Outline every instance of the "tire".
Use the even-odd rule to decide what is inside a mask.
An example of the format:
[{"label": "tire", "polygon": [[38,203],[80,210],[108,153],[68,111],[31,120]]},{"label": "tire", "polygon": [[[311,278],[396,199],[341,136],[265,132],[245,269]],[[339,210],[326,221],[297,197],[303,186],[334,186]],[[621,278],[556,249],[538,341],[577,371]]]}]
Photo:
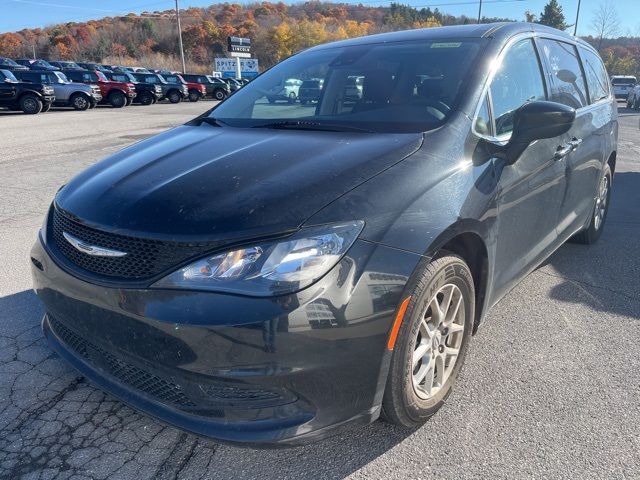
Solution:
[{"label": "tire", "polygon": [[589,245],[596,243],[600,237],[604,228],[609,206],[612,186],[612,172],[608,163],[605,167],[603,176],[598,186],[596,193],[593,211],[590,218],[589,225],[571,238],[571,242]]},{"label": "tire", "polygon": [[273,98],[268,98],[268,103],[270,104],[274,104],[276,100]]},{"label": "tire", "polygon": [[20,98],[19,105],[21,110],[26,114],[37,114],[41,112],[43,108],[43,103],[39,97],[34,94],[26,94]]},{"label": "tire", "polygon": [[126,97],[126,106],[130,106],[133,102],[133,98],[129,97]]},{"label": "tire", "polygon": [[[472,275],[464,260],[456,255],[448,254],[421,265],[411,279],[406,291],[411,297],[396,339],[382,403],[382,415],[386,420],[406,428],[415,428],[424,423],[442,407],[451,392],[465,357],[475,317],[475,293]],[[439,319],[432,307],[436,301],[444,312]],[[414,362],[414,357],[419,350],[418,359]]]},{"label": "tire", "polygon": [[194,90],[190,90],[188,94],[188,100],[191,102],[196,102],[200,100],[200,94],[198,91]]},{"label": "tire", "polygon": [[296,101],[297,97],[295,93],[296,92],[291,92],[288,96],[288,100],[290,104],[294,104]]},{"label": "tire", "polygon": [[226,96],[225,92],[223,90],[219,89],[214,91],[214,99],[220,101],[224,100]]},{"label": "tire", "polygon": [[139,101],[141,105],[146,105],[144,106],[150,105],[153,103],[153,99],[154,97],[151,93],[147,91],[143,91],[140,95],[139,97]]},{"label": "tire", "polygon": [[89,109],[93,109],[96,108],[97,104],[97,102],[92,100],[90,103]]},{"label": "tire", "polygon": [[41,113],[45,113],[51,109],[52,105],[51,103],[46,103],[48,104],[43,104],[43,109],[42,107]]},{"label": "tire", "polygon": [[76,110],[80,111],[84,111],[90,108],[91,103],[89,99],[85,95],[78,93],[71,95],[70,101],[70,105]]},{"label": "tire", "polygon": [[117,91],[112,93],[109,96],[109,102],[113,108],[122,108],[126,106],[127,102],[125,95],[121,92]]},{"label": "tire", "polygon": [[182,96],[179,92],[174,90],[169,93],[167,97],[170,102],[174,104],[178,103],[182,100]]}]

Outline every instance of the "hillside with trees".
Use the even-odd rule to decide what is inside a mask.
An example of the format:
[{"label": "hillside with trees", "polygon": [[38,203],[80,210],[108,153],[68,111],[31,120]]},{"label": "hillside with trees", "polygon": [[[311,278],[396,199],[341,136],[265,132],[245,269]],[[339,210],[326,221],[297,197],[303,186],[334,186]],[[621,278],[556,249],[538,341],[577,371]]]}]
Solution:
[{"label": "hillside with trees", "polygon": [[[181,10],[182,29],[185,52],[189,71],[211,72],[214,57],[225,56],[227,36],[251,37],[255,56],[259,59],[262,69],[268,67],[297,51],[324,42],[388,31],[449,25],[476,23],[476,18],[449,15],[436,9],[425,8],[419,9],[395,3],[385,7],[312,1],[294,4],[264,2],[251,4],[218,3],[204,8],[190,8]],[[31,57],[33,48],[39,58],[62,60],[69,59],[128,65],[144,65],[160,68],[179,69],[175,12],[168,10],[130,14],[120,17],[110,17],[79,23],[73,22],[40,28],[0,34],[0,56],[17,57]],[[617,41],[601,37],[587,37],[591,43],[600,47],[612,73],[635,73],[640,67],[640,38],[622,38]],[[552,0],[551,8],[541,12],[540,19],[528,12],[522,17],[542,23],[559,22],[566,26],[564,16],[558,16]],[[483,22],[510,21],[514,19],[482,18]]]}]

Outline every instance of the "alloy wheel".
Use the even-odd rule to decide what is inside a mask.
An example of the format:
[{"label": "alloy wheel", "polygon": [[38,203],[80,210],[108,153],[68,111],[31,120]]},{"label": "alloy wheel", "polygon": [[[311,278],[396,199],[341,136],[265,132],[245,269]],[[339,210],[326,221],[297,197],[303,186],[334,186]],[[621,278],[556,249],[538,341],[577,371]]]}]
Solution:
[{"label": "alloy wheel", "polygon": [[463,293],[455,284],[446,284],[432,297],[422,318],[414,343],[412,362],[413,387],[416,394],[422,399],[429,399],[435,395],[444,387],[454,368],[462,345],[465,325],[465,313]]},{"label": "alloy wheel", "polygon": [[594,213],[594,224],[595,230],[599,230],[599,229],[603,222],[606,211],[608,197],[609,185],[609,177],[605,174],[602,179],[596,200],[596,203]]}]

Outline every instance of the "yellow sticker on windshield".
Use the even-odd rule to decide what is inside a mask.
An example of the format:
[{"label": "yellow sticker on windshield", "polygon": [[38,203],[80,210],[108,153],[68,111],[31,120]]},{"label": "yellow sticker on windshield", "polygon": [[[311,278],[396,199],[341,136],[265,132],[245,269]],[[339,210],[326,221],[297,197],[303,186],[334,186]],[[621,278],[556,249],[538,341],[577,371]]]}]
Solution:
[{"label": "yellow sticker on windshield", "polygon": [[461,42],[446,42],[442,43],[433,43],[430,48],[457,48],[461,46]]}]

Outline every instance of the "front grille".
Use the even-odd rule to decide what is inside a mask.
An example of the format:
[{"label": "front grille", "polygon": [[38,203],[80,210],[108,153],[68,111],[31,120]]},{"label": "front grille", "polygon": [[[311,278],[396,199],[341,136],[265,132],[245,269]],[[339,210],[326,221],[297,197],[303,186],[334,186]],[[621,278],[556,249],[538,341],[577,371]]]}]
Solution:
[{"label": "front grille", "polygon": [[[52,224],[52,239],[59,251],[71,262],[86,271],[111,278],[137,280],[152,277],[196,255],[202,254],[218,245],[214,243],[192,243],[168,242],[140,238],[110,233],[85,226],[73,220],[57,209],[54,209]],[[105,257],[93,256],[78,250],[64,238],[63,231],[90,245],[115,250],[127,253],[122,257]]]},{"label": "front grille", "polygon": [[180,386],[159,377],[122,360],[105,350],[84,339],[50,315],[48,315],[51,328],[64,344],[79,355],[93,364],[97,364],[110,375],[127,385],[141,391],[162,402],[183,407],[193,407],[197,406],[185,395]]}]

